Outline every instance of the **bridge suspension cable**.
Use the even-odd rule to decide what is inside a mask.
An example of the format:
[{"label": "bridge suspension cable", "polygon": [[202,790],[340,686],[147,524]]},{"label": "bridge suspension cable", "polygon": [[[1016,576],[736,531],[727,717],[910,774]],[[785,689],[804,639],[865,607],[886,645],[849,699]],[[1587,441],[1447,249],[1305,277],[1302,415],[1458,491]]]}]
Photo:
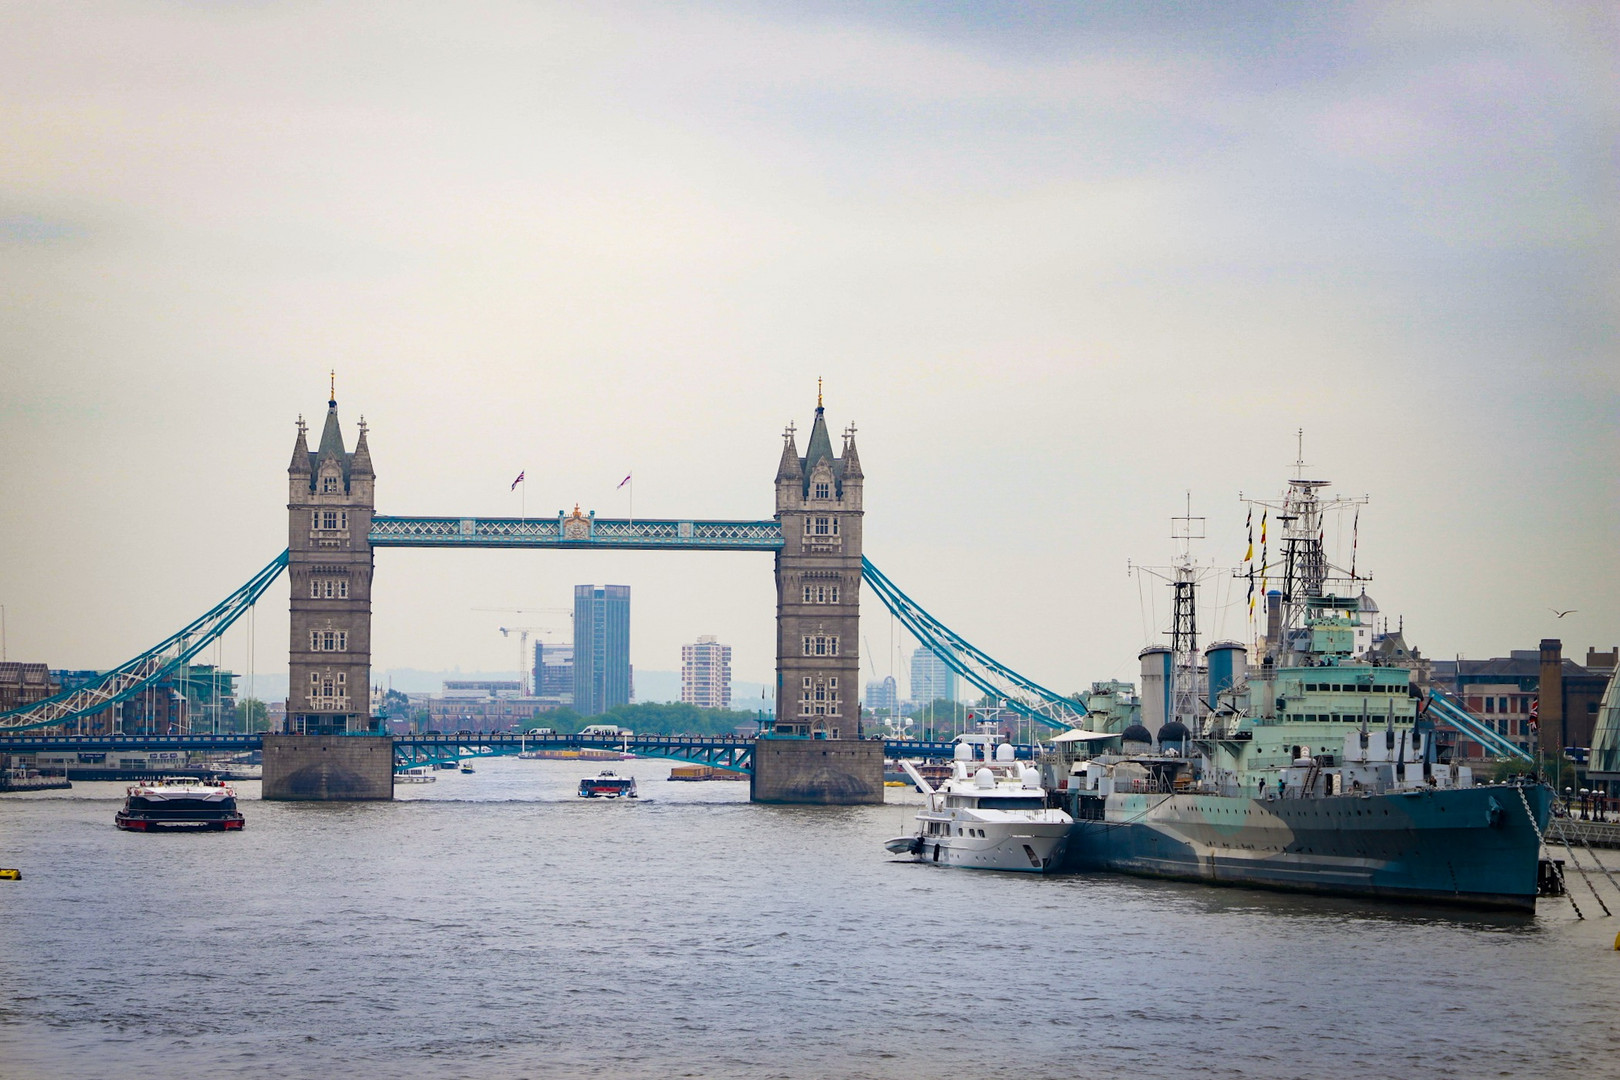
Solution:
[{"label": "bridge suspension cable", "polygon": [[1067,729],[1080,726],[1086,711],[1079,702],[1044,687],[1017,673],[965,640],[930,614],[897,587],[863,555],[861,576],[886,606],[920,642],[950,668],[994,700],[1001,701],[1021,715],[1050,728]]},{"label": "bridge suspension cable", "polygon": [[1480,745],[1489,753],[1506,758],[1516,758],[1526,762],[1533,761],[1530,754],[1489,726],[1488,722],[1470,712],[1459,702],[1439,691],[1431,689],[1427,701],[1427,707],[1431,713],[1447,722]]},{"label": "bridge suspension cable", "polygon": [[220,637],[242,615],[247,611],[288,566],[289,552],[284,551],[218,605],[165,640],[85,686],[66,691],[16,709],[0,713],[0,731],[15,731],[69,724],[131,698],[164,679]]}]

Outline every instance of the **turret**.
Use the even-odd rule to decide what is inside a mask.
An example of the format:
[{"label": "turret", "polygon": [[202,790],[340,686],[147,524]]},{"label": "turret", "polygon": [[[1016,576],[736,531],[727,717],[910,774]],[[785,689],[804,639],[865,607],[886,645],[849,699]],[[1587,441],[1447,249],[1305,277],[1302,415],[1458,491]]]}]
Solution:
[{"label": "turret", "polygon": [[297,421],[297,434],[290,464],[288,469],[289,475],[290,501],[297,501],[303,498],[311,488],[311,460],[306,437],[306,424],[301,414]]},{"label": "turret", "polygon": [[375,477],[367,441],[367,425],[362,415],[358,425],[358,441],[349,463],[349,471],[351,492],[358,499],[371,504]]}]

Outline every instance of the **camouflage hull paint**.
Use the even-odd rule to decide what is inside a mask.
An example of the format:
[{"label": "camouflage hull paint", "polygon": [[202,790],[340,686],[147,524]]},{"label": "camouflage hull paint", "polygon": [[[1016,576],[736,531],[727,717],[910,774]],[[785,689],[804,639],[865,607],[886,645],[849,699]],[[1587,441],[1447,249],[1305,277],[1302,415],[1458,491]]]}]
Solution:
[{"label": "camouflage hull paint", "polygon": [[1537,893],[1538,829],[1544,829],[1550,810],[1551,790],[1541,786],[1522,789],[1536,820],[1534,829],[1517,790],[1507,786],[1271,801],[1203,795],[1115,794],[1103,800],[1072,796],[1067,807],[1075,818],[1063,869],[1079,872],[1100,870],[1210,883],[1533,912]]}]

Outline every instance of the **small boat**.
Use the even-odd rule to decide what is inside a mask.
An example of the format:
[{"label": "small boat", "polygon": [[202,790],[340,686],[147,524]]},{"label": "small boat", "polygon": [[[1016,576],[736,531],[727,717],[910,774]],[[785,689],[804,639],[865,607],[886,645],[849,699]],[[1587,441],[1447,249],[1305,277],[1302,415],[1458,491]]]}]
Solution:
[{"label": "small boat", "polygon": [[1049,808],[1038,769],[1015,761],[1013,747],[987,733],[958,736],[950,777],[936,790],[909,760],[901,764],[927,800],[917,817],[918,829],[914,834],[893,838],[884,844],[889,852],[940,865],[975,869],[1043,873],[1059,869],[1073,818],[1062,810]]},{"label": "small boat", "polygon": [[422,766],[395,772],[394,778],[395,783],[436,783],[436,777],[429,768]]},{"label": "small boat", "polygon": [[476,770],[470,762],[461,762],[458,770],[463,774],[474,774]]},{"label": "small boat", "polygon": [[623,797],[638,798],[635,778],[631,777],[619,777],[613,770],[604,770],[596,776],[582,779],[580,783],[578,794],[580,798],[618,798]]},{"label": "small boat", "polygon": [[155,781],[138,783],[128,788],[125,805],[115,816],[117,828],[132,831],[153,831],[173,829],[189,829],[207,831],[241,830],[245,820],[237,808],[234,789],[223,781],[171,776]]}]

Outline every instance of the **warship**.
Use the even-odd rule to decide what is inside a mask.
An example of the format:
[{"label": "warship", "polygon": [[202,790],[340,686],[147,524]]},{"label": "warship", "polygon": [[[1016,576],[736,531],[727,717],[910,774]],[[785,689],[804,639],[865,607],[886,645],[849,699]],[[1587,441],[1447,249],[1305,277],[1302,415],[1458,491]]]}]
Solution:
[{"label": "warship", "polygon": [[[1365,500],[1322,500],[1327,481],[1304,479],[1302,465],[1279,502],[1250,502],[1250,550],[1238,578],[1249,581],[1249,610],[1264,601],[1265,635],[1254,643],[1260,663],[1250,665],[1247,645],[1220,641],[1199,653],[1195,597],[1200,577],[1208,575],[1184,547],[1166,577],[1175,592],[1171,646],[1144,649],[1140,716],[1106,752],[1082,752],[1065,762],[1061,803],[1073,818],[1063,869],[1078,872],[1101,870],[1210,883],[1533,912],[1538,892],[1541,841],[1554,802],[1552,789],[1526,776],[1502,783],[1477,783],[1471,768],[1441,750],[1435,722],[1439,716],[1489,741],[1455,704],[1421,689],[1400,657],[1368,647],[1364,596],[1334,595],[1331,588],[1368,580],[1329,564],[1323,550],[1323,513]],[[1267,561],[1271,523],[1280,527],[1280,559]],[[1254,511],[1260,511],[1260,558],[1255,559]],[[1191,509],[1179,538],[1193,539]]]}]

